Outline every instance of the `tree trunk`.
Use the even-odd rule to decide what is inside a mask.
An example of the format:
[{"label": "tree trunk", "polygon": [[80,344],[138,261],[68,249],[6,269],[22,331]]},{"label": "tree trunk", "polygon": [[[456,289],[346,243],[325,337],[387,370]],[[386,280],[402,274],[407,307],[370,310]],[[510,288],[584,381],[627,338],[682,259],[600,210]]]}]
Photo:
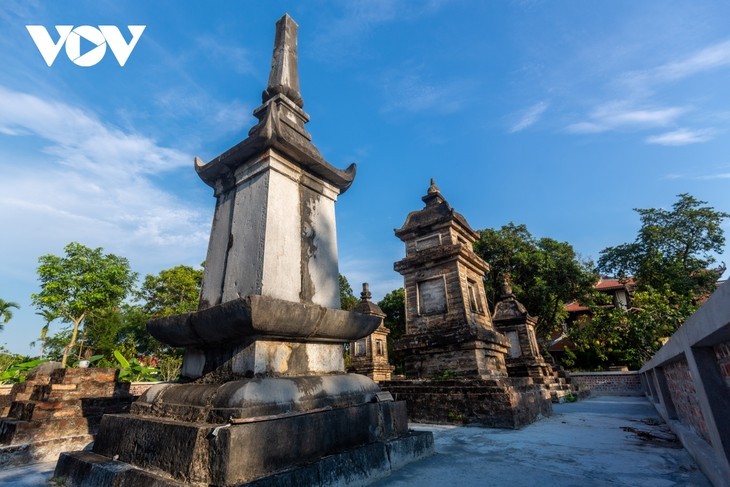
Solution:
[{"label": "tree trunk", "polygon": [[81,322],[84,318],[85,314],[83,314],[77,319],[73,319],[74,326],[71,339],[68,345],[65,347],[62,360],[62,368],[65,368],[66,366],[68,355],[71,351],[76,342],[76,340],[78,333],[78,329]]},{"label": "tree trunk", "polygon": [[80,361],[82,357],[82,353],[84,344],[86,340],[87,332],[87,328],[85,325],[84,329],[83,334],[81,339],[78,354],[76,359]]}]

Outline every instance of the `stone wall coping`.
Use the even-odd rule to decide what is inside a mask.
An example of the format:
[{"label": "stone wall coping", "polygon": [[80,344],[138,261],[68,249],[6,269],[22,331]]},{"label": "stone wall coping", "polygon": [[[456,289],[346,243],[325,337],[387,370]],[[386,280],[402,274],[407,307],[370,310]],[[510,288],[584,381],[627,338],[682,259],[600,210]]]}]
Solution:
[{"label": "stone wall coping", "polygon": [[703,346],[711,346],[730,339],[730,323],[727,318],[730,314],[730,280],[721,285],[699,309],[672,335],[667,343],[648,361],[644,364],[640,371],[642,373],[671,361],[692,347]]}]

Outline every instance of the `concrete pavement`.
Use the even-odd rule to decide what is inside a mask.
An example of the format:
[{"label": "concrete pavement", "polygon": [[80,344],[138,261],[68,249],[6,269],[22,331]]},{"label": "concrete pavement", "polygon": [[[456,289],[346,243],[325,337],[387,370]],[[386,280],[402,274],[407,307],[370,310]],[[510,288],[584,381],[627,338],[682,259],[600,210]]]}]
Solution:
[{"label": "concrete pavement", "polygon": [[434,431],[437,455],[407,466],[375,485],[393,487],[416,486],[422,487],[506,485],[510,487],[546,486],[576,487],[597,486],[655,487],[686,486],[710,487],[710,483],[667,428],[649,402],[644,397],[598,397],[579,402],[554,405],[554,414],[520,430],[503,430],[482,428],[427,425],[412,425],[413,429]]},{"label": "concrete pavement", "polygon": [[[594,486],[601,487],[633,486],[652,487],[688,486],[711,487],[709,483],[683,448],[675,442],[665,425],[659,423],[659,415],[644,397],[598,397],[575,403],[555,405],[554,414],[520,430],[505,430],[484,428],[413,424],[413,429],[434,431],[437,455],[405,467],[375,485],[381,487],[417,486],[422,487],[506,485],[510,487],[545,486],[578,487]],[[42,486],[52,475],[56,463],[43,463],[0,471],[0,487],[23,487]]]}]

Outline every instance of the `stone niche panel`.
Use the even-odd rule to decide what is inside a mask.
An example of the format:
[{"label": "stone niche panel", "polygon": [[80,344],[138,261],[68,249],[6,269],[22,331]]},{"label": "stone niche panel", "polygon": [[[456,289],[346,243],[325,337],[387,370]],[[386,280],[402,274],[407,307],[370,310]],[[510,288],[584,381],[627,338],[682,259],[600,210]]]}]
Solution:
[{"label": "stone niche panel", "polygon": [[509,354],[511,358],[517,358],[522,355],[521,350],[521,346],[520,339],[518,335],[517,331],[507,331],[506,335],[510,342],[511,347],[510,348]]},{"label": "stone niche panel", "polygon": [[443,314],[447,312],[447,299],[445,278],[441,276],[424,280],[417,282],[418,302],[418,315],[424,315]]},{"label": "stone niche panel", "polygon": [[439,233],[435,233],[415,240],[415,250],[419,251],[434,247],[441,245],[442,241],[441,235]]}]

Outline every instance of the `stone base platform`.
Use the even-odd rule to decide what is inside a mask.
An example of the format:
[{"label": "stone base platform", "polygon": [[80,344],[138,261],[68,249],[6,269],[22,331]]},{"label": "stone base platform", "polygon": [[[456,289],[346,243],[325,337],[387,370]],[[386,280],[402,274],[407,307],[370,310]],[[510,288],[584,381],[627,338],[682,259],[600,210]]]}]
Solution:
[{"label": "stone base platform", "polygon": [[390,400],[336,408],[327,407],[316,410],[246,418],[233,418],[223,424],[180,421],[133,414],[104,416],[92,452],[76,452],[64,454],[59,460],[54,477],[63,478],[67,486],[178,485],[203,485],[220,486],[257,485],[363,485],[388,475],[390,470],[433,453],[433,436],[408,432],[405,403]]},{"label": "stone base platform", "polygon": [[547,389],[527,378],[501,379],[411,380],[397,380],[380,383],[382,390],[390,392],[397,401],[406,401],[409,419],[415,422],[440,423],[470,423],[499,428],[520,428],[531,423],[544,416],[552,415],[552,402]]},{"label": "stone base platform", "polygon": [[[373,443],[325,457],[320,460],[292,468],[270,476],[249,482],[230,484],[237,486],[247,485],[252,487],[331,486],[367,485],[388,476],[395,470],[409,463],[429,456],[434,453],[433,435],[428,432],[411,432],[399,438]],[[137,467],[91,452],[81,451],[61,454],[53,479],[68,487],[94,486],[135,487],[142,485],[149,487],[179,487],[188,485]]]}]

